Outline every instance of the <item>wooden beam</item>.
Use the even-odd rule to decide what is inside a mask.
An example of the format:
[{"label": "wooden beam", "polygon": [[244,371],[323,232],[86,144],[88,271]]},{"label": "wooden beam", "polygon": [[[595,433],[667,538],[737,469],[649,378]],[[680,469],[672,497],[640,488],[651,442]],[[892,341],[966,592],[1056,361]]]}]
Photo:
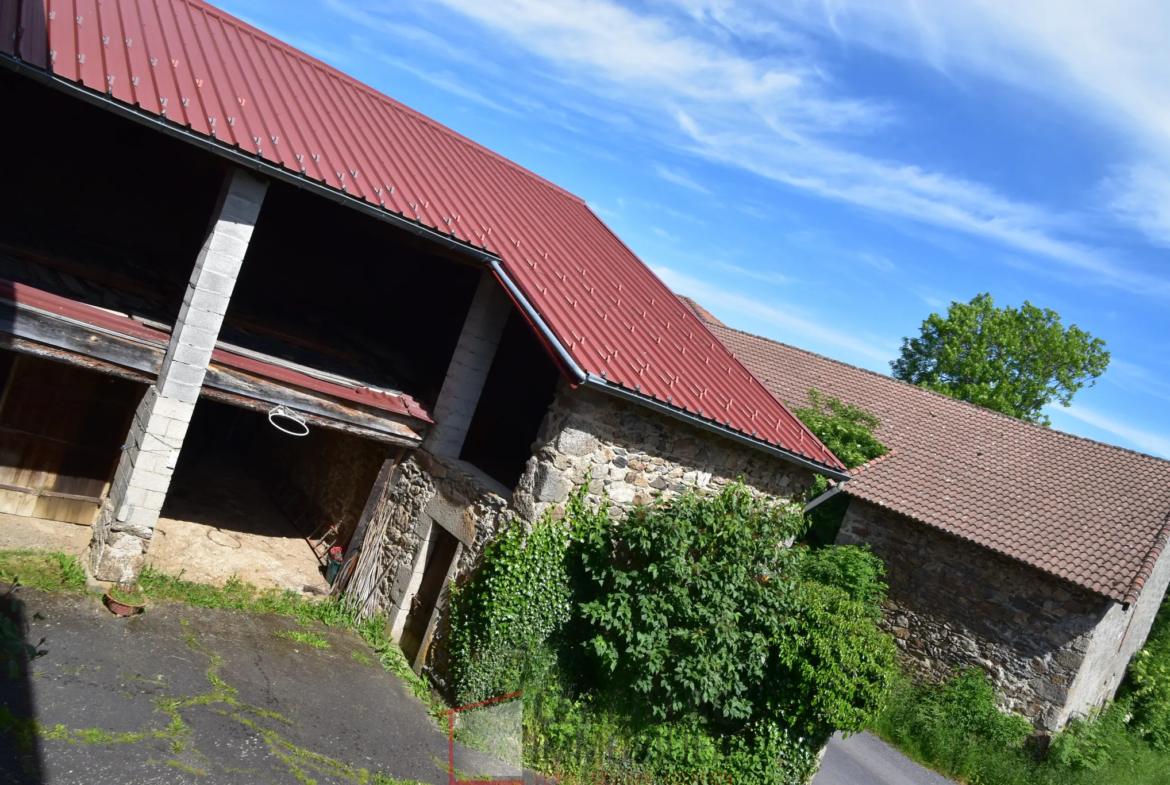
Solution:
[{"label": "wooden beam", "polygon": [[[107,330],[6,301],[0,301],[0,332],[14,336],[11,349],[150,383],[155,379],[165,354],[165,347],[115,334]],[[410,419],[371,407],[331,399],[321,394],[304,390],[213,362],[204,380],[203,396],[260,411],[267,411],[276,405],[285,405],[307,416],[315,425],[339,430],[401,446],[417,446],[422,437],[404,421]],[[268,405],[248,405],[245,399]]]},{"label": "wooden beam", "polygon": [[[399,448],[384,460],[369,494],[359,521],[347,546],[345,559],[330,594],[337,596],[343,593],[352,574],[352,564],[360,555],[367,531],[387,488],[391,483],[395,469],[405,453],[405,448]],[[349,547],[356,543],[358,547]]]}]

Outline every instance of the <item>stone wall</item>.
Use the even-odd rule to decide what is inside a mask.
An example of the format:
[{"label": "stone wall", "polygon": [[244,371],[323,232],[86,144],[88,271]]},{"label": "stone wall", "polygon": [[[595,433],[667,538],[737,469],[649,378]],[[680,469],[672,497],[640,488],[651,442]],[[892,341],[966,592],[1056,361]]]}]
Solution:
[{"label": "stone wall", "polygon": [[1066,709],[1067,714],[1087,714],[1090,709],[1113,697],[1124,676],[1130,660],[1145,642],[1170,582],[1170,549],[1164,549],[1136,602],[1128,610],[1119,603],[1110,603],[1103,620],[1098,626],[1078,676],[1071,689]]},{"label": "stone wall", "polygon": [[715,491],[742,477],[748,486],[759,493],[788,498],[804,493],[811,485],[814,476],[811,471],[615,397],[597,391],[563,385],[540,428],[528,465],[513,496],[513,506],[524,519],[533,522],[547,511],[557,518],[564,514],[564,503],[574,490],[587,484],[589,502],[598,505],[604,496],[621,508],[649,504],[658,494],[666,498],[690,488]]},{"label": "stone wall", "polygon": [[[380,573],[386,577],[378,586],[377,608],[387,614],[390,629],[400,631],[409,598],[407,594],[417,557],[432,522],[443,527],[461,543],[450,578],[456,584],[466,579],[478,564],[486,545],[511,515],[506,498],[507,490],[472,466],[461,461],[434,456],[418,449],[397,467],[383,507],[387,519],[386,532],[381,544]],[[448,633],[448,587],[440,594],[436,622],[423,645],[419,665],[442,690],[446,685],[448,669],[445,643]]]},{"label": "stone wall", "polygon": [[[564,387],[559,391],[541,427],[528,466],[513,493],[471,465],[417,450],[398,467],[381,509],[387,521],[381,552],[377,607],[388,614],[392,631],[401,630],[419,555],[432,520],[461,541],[450,582],[456,585],[468,579],[477,567],[487,544],[512,517],[530,525],[546,512],[563,517],[565,502],[574,489],[587,484],[589,502],[599,504],[604,496],[622,508],[649,503],[659,494],[666,497],[690,488],[714,491],[741,477],[758,493],[790,498],[809,489],[814,475],[808,470],[602,393]],[[441,689],[447,685],[448,585],[440,598],[429,636],[425,639],[419,665]]]},{"label": "stone wall", "polygon": [[868,543],[887,565],[889,590],[884,627],[895,636],[902,661],[927,678],[940,681],[955,667],[976,666],[987,672],[1005,696],[1005,708],[1029,718],[1038,729],[1056,731],[1068,717],[1071,690],[1092,645],[1095,631],[1112,603],[1066,582],[925,525],[854,499],[850,503],[836,544]]}]

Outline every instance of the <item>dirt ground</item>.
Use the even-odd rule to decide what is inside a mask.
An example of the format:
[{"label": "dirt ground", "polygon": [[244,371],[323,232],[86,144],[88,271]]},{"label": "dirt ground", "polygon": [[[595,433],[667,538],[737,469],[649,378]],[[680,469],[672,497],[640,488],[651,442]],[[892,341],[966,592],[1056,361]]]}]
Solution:
[{"label": "dirt ground", "polygon": [[92,526],[26,517],[0,513],[0,549],[32,549],[58,551],[77,556],[86,551],[92,538]]},{"label": "dirt ground", "polygon": [[147,564],[170,575],[180,575],[189,580],[220,585],[233,575],[262,588],[276,588],[325,594],[329,588],[311,547],[254,479],[243,471],[228,471],[207,461],[183,466],[177,471],[147,556]]}]

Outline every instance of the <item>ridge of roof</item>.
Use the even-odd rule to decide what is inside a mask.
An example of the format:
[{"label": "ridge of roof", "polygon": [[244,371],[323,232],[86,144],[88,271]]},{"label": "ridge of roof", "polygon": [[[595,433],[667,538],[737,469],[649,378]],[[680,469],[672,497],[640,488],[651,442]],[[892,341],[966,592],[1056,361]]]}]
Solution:
[{"label": "ridge of roof", "polygon": [[[770,338],[721,324],[708,323],[708,327],[718,327],[792,350],[817,359],[829,362],[848,369],[869,375],[884,382],[903,386],[934,397],[948,405],[967,407],[982,414],[1001,418],[1007,422],[1031,428],[1040,433],[1044,433],[1117,451],[1136,457],[1143,458],[1170,465],[1170,460],[1129,448],[1100,441],[1040,425],[957,398],[952,397],[888,375],[848,363]],[[729,348],[733,356],[736,353]]]},{"label": "ridge of roof", "polygon": [[277,48],[310,66],[318,68],[358,90],[381,101],[386,102],[426,124],[458,143],[471,147],[545,186],[553,189],[581,204],[585,204],[585,200],[551,181],[422,113],[400,102],[321,60],[238,18],[203,0],[181,0],[186,3],[246,33],[270,46]]}]

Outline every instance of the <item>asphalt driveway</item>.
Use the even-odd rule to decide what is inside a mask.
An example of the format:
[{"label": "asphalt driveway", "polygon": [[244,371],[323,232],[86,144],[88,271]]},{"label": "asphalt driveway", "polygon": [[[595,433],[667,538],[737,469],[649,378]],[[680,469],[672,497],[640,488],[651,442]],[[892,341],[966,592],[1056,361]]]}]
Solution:
[{"label": "asphalt driveway", "polygon": [[834,735],[827,748],[819,771],[812,781],[812,785],[953,785],[952,781],[931,770],[922,767],[873,734],[861,733],[845,739],[839,734]]},{"label": "asphalt driveway", "polygon": [[162,603],[131,619],[115,618],[95,596],[44,594],[20,588],[30,619],[30,642],[44,638],[45,655],[34,660],[30,678],[0,679],[0,698],[7,711],[0,718],[0,782],[65,784],[184,783],[344,783],[370,781],[376,773],[445,785],[448,738],[428,716],[424,704],[404,690],[403,682],[377,664],[365,643],[344,631],[315,627],[331,646],[318,649],[279,635],[299,629],[294,619]]}]

